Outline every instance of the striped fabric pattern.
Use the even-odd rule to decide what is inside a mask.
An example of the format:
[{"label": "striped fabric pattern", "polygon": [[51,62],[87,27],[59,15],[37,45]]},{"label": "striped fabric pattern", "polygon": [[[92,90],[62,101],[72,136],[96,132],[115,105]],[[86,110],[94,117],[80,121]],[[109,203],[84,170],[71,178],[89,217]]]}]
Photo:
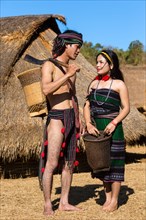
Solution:
[{"label": "striped fabric pattern", "polygon": [[[107,95],[109,90],[107,89],[99,89],[96,91],[96,95],[95,97],[95,92],[94,88],[88,96],[87,95],[87,100],[91,101],[90,102],[91,113],[91,117],[95,124],[98,130],[104,130],[107,125],[119,114],[120,108],[120,97],[118,93],[112,89],[109,95],[109,98],[106,100]],[[117,126],[115,130],[112,135],[111,152],[110,151],[111,162],[110,171],[96,173],[92,172],[92,177],[95,178],[101,178],[99,179],[106,181],[104,182],[124,181],[125,161],[125,142],[123,129],[121,121]]]},{"label": "striped fabric pattern", "polygon": [[[52,110],[50,111],[47,119],[46,126],[47,127],[51,119],[55,119],[60,120],[62,121],[65,129],[64,137],[64,141],[66,141],[67,147],[67,151],[65,153],[65,160],[68,161],[73,161],[75,160],[76,148],[76,133],[75,120],[75,116],[74,109],[68,109],[64,110]],[[45,139],[47,140],[47,134]]]},{"label": "striped fabric pattern", "polygon": [[51,119],[60,120],[62,121],[64,127],[61,129],[64,129],[59,132],[62,132],[64,135],[64,139],[62,144],[65,143],[64,154],[64,158],[63,156],[64,161],[68,163],[69,166],[73,165],[74,162],[76,158],[76,152],[77,140],[76,135],[75,116],[74,109],[72,108],[73,109],[57,110],[50,110],[48,116],[44,130],[44,138],[42,146],[39,164],[39,180],[41,190],[42,188],[42,179],[45,167],[45,163],[46,165],[49,144],[51,144],[48,139],[47,128],[49,124]]}]

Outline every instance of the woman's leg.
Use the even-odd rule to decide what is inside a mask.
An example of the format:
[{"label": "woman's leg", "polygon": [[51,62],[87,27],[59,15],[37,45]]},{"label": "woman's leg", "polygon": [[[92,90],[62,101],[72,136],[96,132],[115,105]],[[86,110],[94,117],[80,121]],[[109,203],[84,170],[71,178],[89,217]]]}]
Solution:
[{"label": "woman's leg", "polygon": [[104,189],[106,200],[104,204],[103,205],[103,210],[106,210],[106,208],[110,203],[112,198],[112,194],[111,183],[109,182],[103,182]]},{"label": "woman's leg", "polygon": [[121,186],[121,182],[113,182],[111,186],[112,190],[112,196],[111,201],[107,208],[105,209],[110,212],[111,212],[115,211],[118,207],[118,199],[120,191]]}]

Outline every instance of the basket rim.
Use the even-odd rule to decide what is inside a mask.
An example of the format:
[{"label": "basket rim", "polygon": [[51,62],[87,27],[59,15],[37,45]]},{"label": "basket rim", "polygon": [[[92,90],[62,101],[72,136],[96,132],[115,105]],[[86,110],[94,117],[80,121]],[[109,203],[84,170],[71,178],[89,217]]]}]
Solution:
[{"label": "basket rim", "polygon": [[17,75],[15,76],[18,78],[23,75],[27,74],[28,72],[36,70],[41,69],[40,67],[37,67],[30,69],[20,73]]},{"label": "basket rim", "polygon": [[[85,141],[92,142],[101,142],[111,139],[112,135],[111,133],[110,135],[103,137],[105,138],[102,138],[98,139],[99,136],[97,137],[88,133],[86,133],[82,135],[83,140]],[[87,136],[91,136],[95,138],[93,139],[89,139],[91,140],[87,139]]]}]

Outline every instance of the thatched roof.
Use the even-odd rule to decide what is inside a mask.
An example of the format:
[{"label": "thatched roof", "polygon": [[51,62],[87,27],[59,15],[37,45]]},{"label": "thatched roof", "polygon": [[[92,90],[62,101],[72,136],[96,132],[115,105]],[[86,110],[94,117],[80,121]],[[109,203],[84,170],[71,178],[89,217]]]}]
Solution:
[{"label": "thatched roof", "polygon": [[146,144],[146,118],[143,114],[138,111],[136,107],[132,106],[131,105],[131,109],[129,114],[123,121],[124,132],[126,141],[131,145],[138,144]]},{"label": "thatched roof", "polygon": [[66,24],[66,21],[64,17],[59,15],[42,15],[40,16],[27,16],[11,17],[1,18],[0,21],[1,30],[0,37],[1,37],[0,52],[1,62],[0,71],[2,79],[1,81],[4,85],[5,84],[11,71],[13,67],[17,61],[29,44],[32,39],[36,38],[39,34],[39,33],[43,31],[43,29],[47,29],[49,28],[58,34],[60,31],[56,22],[56,18],[57,19],[65,24]]},{"label": "thatched roof", "polygon": [[[43,133],[43,129],[46,118],[37,117],[31,118],[28,111],[23,89],[18,78],[17,79],[16,75],[32,68],[36,68],[36,65],[28,63],[23,59],[27,53],[42,60],[45,57],[51,56],[51,41],[60,31],[56,22],[56,18],[65,24],[65,20],[64,17],[57,15],[46,15],[44,16],[26,16],[3,18],[0,20],[1,24],[1,51],[0,49],[1,57],[1,67],[0,71],[1,77],[0,81],[1,87],[1,114],[0,137],[1,141],[0,146],[0,159],[8,161],[13,161],[19,158],[29,159],[31,157],[39,157],[41,142],[42,144]],[[81,71],[77,74],[77,94],[79,101],[81,115],[85,99],[87,88],[90,82],[96,75],[96,69],[80,54],[77,58],[76,63],[81,67]],[[124,122],[126,138],[128,142],[137,142],[142,136],[146,137],[145,130],[145,117],[144,119],[134,106],[128,117]]]},{"label": "thatched roof", "polygon": [[[16,74],[22,72],[26,69],[31,69],[34,65],[29,64],[22,59],[23,55],[26,50],[31,46],[32,42],[36,42],[33,48],[32,53],[42,58],[43,54],[45,50],[45,46],[40,43],[42,40],[42,36],[45,30],[47,30],[48,38],[50,41],[54,38],[56,34],[60,33],[60,30],[57,24],[56,19],[65,24],[67,23],[64,17],[60,15],[42,15],[40,16],[21,16],[1,18],[0,21],[1,30],[0,37],[0,50],[1,62],[0,69],[1,101],[1,114],[0,137],[1,141],[0,146],[0,158],[10,161],[20,157],[28,158],[35,155],[39,156],[40,147],[42,140],[43,123],[42,118],[35,118],[32,120],[29,116],[22,87],[19,81],[16,77]],[[39,41],[34,41],[39,37]]]}]

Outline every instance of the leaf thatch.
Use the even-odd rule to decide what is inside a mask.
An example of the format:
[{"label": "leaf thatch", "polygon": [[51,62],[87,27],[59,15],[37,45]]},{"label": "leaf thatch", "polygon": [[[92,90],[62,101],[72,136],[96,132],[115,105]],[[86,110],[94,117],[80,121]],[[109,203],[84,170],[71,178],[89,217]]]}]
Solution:
[{"label": "leaf thatch", "polygon": [[145,143],[146,139],[146,117],[135,108],[137,107],[131,106],[131,110],[128,116],[123,120],[123,124],[125,136],[126,141],[131,145]]},{"label": "leaf thatch", "polygon": [[42,30],[42,28],[46,29],[50,29],[54,31],[56,33],[60,33],[60,31],[57,24],[55,19],[57,19],[65,24],[66,24],[65,18],[63,16],[57,15],[44,15],[40,16],[25,16],[0,18],[1,33],[0,35],[1,39],[0,50],[1,63],[1,67],[0,70],[2,79],[1,81],[4,85],[7,81],[8,77],[11,72],[13,67],[19,58],[20,56],[29,44],[32,38],[36,37]]}]

